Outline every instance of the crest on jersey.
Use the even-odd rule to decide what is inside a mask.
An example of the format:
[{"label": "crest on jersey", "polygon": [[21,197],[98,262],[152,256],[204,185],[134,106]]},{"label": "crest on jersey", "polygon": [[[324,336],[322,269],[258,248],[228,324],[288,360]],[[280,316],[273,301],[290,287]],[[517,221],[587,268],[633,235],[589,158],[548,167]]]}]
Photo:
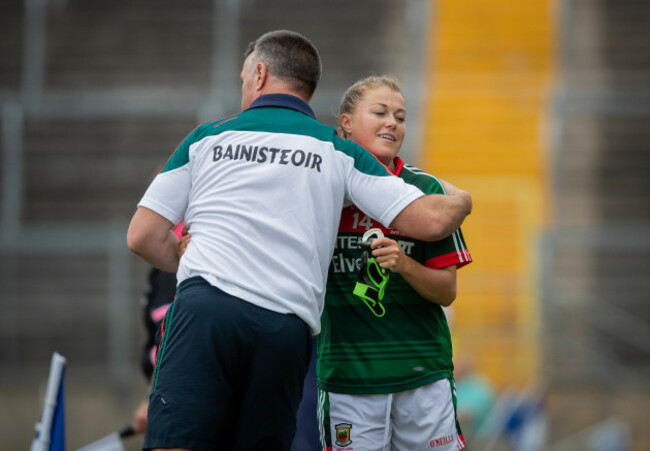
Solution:
[{"label": "crest on jersey", "polygon": [[335,425],[336,437],[336,442],[335,440],[336,445],[341,446],[346,446],[352,443],[350,432],[352,424],[346,423],[342,423]]}]

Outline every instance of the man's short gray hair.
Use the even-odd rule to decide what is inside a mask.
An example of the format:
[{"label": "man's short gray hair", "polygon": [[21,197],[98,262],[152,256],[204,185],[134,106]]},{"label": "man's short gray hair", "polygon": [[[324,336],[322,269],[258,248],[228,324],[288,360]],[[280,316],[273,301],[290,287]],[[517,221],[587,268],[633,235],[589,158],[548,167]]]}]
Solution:
[{"label": "man's short gray hair", "polygon": [[285,30],[278,30],[269,32],[261,36],[257,40],[250,42],[244,55],[245,59],[254,52],[252,63],[263,62],[267,67],[270,74],[279,80],[289,83],[296,92],[304,95],[307,99],[311,99],[315,91],[321,75],[322,69],[320,57],[317,49],[308,39],[298,33]]}]

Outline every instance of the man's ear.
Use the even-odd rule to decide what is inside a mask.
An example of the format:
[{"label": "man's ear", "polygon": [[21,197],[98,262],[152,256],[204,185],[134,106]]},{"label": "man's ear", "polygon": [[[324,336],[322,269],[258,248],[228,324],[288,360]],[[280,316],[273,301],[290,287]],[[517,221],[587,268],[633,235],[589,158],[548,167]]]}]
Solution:
[{"label": "man's ear", "polygon": [[254,75],[255,87],[258,92],[262,92],[269,78],[268,68],[267,68],[266,64],[262,63],[263,62],[258,62],[255,67]]},{"label": "man's ear", "polygon": [[348,137],[351,136],[351,121],[350,117],[347,113],[343,113],[340,117],[340,123],[342,130],[346,133]]}]

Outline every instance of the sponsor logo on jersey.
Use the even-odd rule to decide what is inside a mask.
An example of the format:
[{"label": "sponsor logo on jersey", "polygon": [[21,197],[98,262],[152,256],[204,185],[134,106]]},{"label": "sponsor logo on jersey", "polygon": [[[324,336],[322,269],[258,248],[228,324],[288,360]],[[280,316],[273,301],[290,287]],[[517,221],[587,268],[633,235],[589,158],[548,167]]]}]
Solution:
[{"label": "sponsor logo on jersey", "polygon": [[[350,253],[363,249],[361,245],[363,241],[361,235],[345,235],[339,234],[336,239],[335,244],[335,252],[331,260],[331,268],[334,273],[359,273],[361,266],[361,257],[350,257]],[[411,255],[415,244],[413,241],[401,240],[396,237],[390,237],[398,243],[405,255]]]},{"label": "sponsor logo on jersey", "polygon": [[347,446],[352,443],[351,436],[351,430],[352,424],[346,423],[341,423],[336,425],[335,424],[336,438],[336,442],[335,440],[336,445],[341,446]]}]

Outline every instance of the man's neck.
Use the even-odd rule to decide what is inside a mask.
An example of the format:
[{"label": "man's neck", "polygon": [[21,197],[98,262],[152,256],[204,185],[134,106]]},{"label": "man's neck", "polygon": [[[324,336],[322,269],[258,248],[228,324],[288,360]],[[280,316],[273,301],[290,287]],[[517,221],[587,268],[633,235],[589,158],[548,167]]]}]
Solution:
[{"label": "man's neck", "polygon": [[294,96],[299,98],[307,103],[310,101],[310,98],[305,97],[304,95],[294,90],[291,85],[285,82],[271,78],[266,84],[262,90],[261,95],[274,94],[284,94]]},{"label": "man's neck", "polygon": [[292,109],[300,112],[314,119],[316,119],[315,115],[309,104],[299,97],[292,94],[274,92],[272,93],[265,94],[259,97],[251,104],[249,108],[272,107],[282,107]]}]

